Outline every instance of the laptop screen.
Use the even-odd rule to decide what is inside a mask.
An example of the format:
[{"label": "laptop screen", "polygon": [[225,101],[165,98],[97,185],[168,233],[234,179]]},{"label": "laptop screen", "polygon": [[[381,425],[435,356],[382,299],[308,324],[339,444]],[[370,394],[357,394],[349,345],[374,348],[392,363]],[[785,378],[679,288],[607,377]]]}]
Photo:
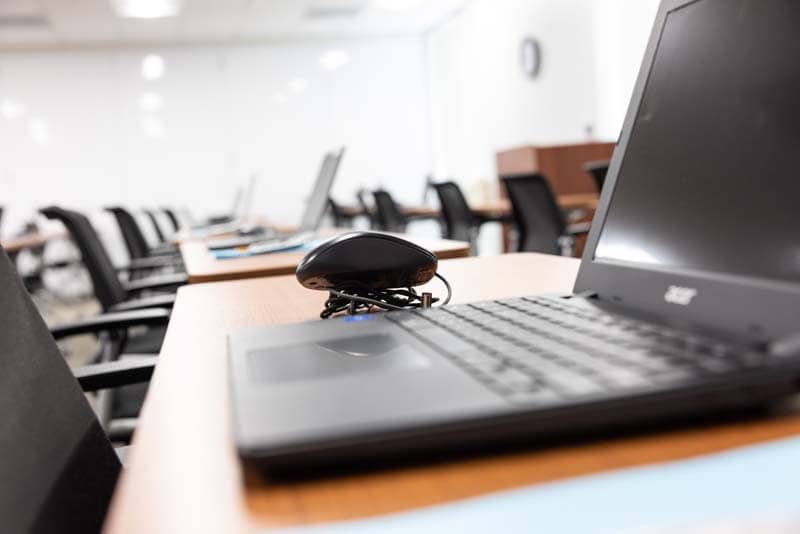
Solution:
[{"label": "laptop screen", "polygon": [[302,217],[299,230],[302,232],[318,230],[327,209],[330,192],[340,164],[345,149],[333,154],[326,154],[316,181],[312,190],[306,208]]},{"label": "laptop screen", "polygon": [[670,270],[722,273],[800,283],[800,30],[800,2],[793,0],[700,0],[668,14],[615,185],[612,198],[595,251],[595,260]]}]

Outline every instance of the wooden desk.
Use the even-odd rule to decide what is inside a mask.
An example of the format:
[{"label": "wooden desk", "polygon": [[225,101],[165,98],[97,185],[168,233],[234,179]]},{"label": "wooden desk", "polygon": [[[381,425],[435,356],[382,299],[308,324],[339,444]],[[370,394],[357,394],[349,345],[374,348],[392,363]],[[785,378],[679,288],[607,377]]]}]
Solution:
[{"label": "wooden desk", "polygon": [[0,243],[5,251],[9,254],[14,254],[26,249],[35,248],[46,245],[49,241],[64,238],[68,235],[64,232],[37,232],[7,239],[3,239]]},{"label": "wooden desk", "polygon": [[[258,527],[301,524],[357,518],[402,511],[517,487],[617,468],[677,459],[800,433],[800,416],[793,410],[764,419],[640,435],[428,465],[284,485],[270,483],[255,473],[242,474],[232,442],[226,354],[226,335],[238,329],[267,324],[298,322],[316,318],[326,295],[301,289],[292,277],[269,278],[181,287],[162,352],[141,417],[130,458],[111,506],[106,531],[113,533],[190,533],[249,532]],[[440,268],[455,286],[454,302],[464,302],[518,295],[570,291],[578,268],[578,260],[531,254],[443,261]]]},{"label": "wooden desk", "polygon": [[[194,240],[181,243],[179,247],[190,283],[200,283],[292,274],[308,251],[292,251],[221,260],[216,259],[210,254],[205,241]],[[466,257],[470,255],[469,243],[438,239],[419,238],[404,236],[419,245],[434,252],[441,259]],[[332,236],[348,230],[322,231],[324,236]]]}]

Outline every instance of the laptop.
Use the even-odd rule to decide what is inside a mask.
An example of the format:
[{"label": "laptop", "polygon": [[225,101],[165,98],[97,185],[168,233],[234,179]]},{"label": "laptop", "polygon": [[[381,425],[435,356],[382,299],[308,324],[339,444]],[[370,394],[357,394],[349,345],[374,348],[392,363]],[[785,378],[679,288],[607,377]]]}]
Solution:
[{"label": "laptop", "polygon": [[258,183],[260,179],[258,175],[254,173],[251,177],[246,188],[240,187],[236,191],[233,208],[230,215],[210,218],[206,223],[200,224],[196,224],[193,218],[188,210],[184,208],[183,214],[189,223],[193,235],[202,236],[236,232],[245,227],[249,224],[249,220],[252,214],[252,205]]},{"label": "laptop", "polygon": [[241,231],[239,237],[216,240],[207,244],[209,250],[216,251],[234,248],[247,247],[249,252],[255,254],[291,249],[302,245],[314,239],[322,223],[327,209],[329,196],[339,168],[346,149],[342,147],[336,153],[326,153],[309,197],[297,231],[288,233],[266,228],[252,228]]},{"label": "laptop", "polygon": [[572,295],[562,298],[529,296],[414,312],[393,312],[242,331],[228,337],[236,445],[243,459],[268,469],[283,470],[435,452],[459,451],[510,442],[539,443],[548,437],[577,435],[670,419],[678,420],[769,404],[796,393],[800,385],[800,195],[796,155],[800,149],[800,3],[795,1],[670,0],[662,2]]}]

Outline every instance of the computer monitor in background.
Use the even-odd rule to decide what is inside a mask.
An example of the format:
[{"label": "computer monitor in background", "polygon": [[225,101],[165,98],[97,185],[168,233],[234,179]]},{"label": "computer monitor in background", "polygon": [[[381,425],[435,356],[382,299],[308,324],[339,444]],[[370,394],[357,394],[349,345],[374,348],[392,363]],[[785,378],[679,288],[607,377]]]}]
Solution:
[{"label": "computer monitor in background", "polygon": [[240,210],[236,214],[236,219],[246,225],[252,214],[252,210],[255,193],[259,181],[259,177],[257,173],[253,173],[251,176],[246,189],[245,189],[241,199]]},{"label": "computer monitor in background", "polygon": [[232,219],[237,218],[241,210],[243,197],[244,193],[244,188],[240,186],[236,188],[236,190],[232,206],[229,217]]},{"label": "computer monitor in background", "polygon": [[345,152],[345,147],[342,147],[338,152],[326,154],[316,181],[312,190],[304,213],[299,228],[299,232],[309,232],[318,230],[327,209],[329,195],[339,168],[340,164]]}]

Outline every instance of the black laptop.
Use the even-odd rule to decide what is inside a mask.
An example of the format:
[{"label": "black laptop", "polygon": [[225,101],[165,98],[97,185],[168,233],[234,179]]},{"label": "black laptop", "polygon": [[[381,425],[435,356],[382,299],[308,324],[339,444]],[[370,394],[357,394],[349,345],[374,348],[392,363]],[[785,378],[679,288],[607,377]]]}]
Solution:
[{"label": "black laptop", "polygon": [[797,164],[800,147],[800,3],[795,0],[667,0],[661,6],[571,298],[521,297],[417,312],[395,312],[249,330],[230,335],[229,344],[236,445],[243,458],[269,468],[285,469],[436,451],[448,451],[512,441],[535,443],[550,437],[764,405],[795,393],[800,386],[800,181]]}]

